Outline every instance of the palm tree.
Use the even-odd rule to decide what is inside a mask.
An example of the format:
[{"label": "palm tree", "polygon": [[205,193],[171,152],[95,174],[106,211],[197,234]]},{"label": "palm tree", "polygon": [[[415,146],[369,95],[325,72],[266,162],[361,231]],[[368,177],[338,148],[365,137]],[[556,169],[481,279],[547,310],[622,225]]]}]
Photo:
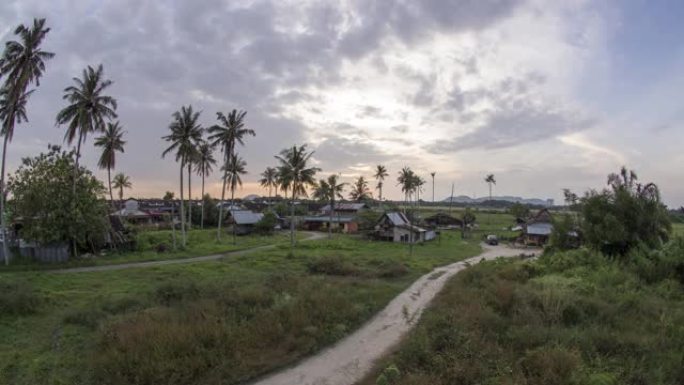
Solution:
[{"label": "palm tree", "polygon": [[187,163],[188,189],[188,218],[186,224],[189,230],[192,228],[192,188],[191,178],[193,165],[196,165],[199,160],[199,147],[202,142],[201,136],[204,130],[203,128],[199,127],[200,135],[199,140],[194,143],[188,156]]},{"label": "palm tree", "polygon": [[333,216],[335,209],[335,202],[336,198],[343,199],[342,193],[346,183],[338,183],[338,175],[334,174],[329,176],[327,180],[321,179],[313,194],[314,198],[320,200],[328,202],[330,208],[329,212],[330,218],[328,225],[328,231],[329,239],[332,239],[332,226]]},{"label": "palm tree", "polygon": [[195,170],[202,178],[202,192],[201,192],[203,199],[201,217],[201,228],[204,228],[205,207],[204,203],[205,187],[205,177],[213,171],[213,166],[216,166],[216,161],[213,155],[213,147],[208,142],[204,142],[199,145],[197,157],[195,165]]},{"label": "palm tree", "polygon": [[183,188],[183,173],[185,165],[189,161],[195,150],[195,144],[201,140],[201,128],[198,123],[200,112],[194,112],[192,106],[187,107],[183,106],[180,111],[177,111],[172,114],[173,120],[169,127],[171,133],[161,138],[172,144],[162,153],[163,157],[175,150],[175,160],[180,163],[180,208],[181,226],[182,246],[186,247],[186,235]]},{"label": "palm tree", "polygon": [[399,173],[399,175],[397,179],[398,185],[401,185],[401,189],[405,196],[405,209],[408,204],[409,198],[415,188],[415,175],[413,171],[408,167],[404,167]]},{"label": "palm tree", "polygon": [[350,193],[350,198],[353,200],[360,201],[365,200],[370,198],[370,191],[368,187],[368,182],[361,175],[354,183],[352,186],[352,189]]},{"label": "palm tree", "polygon": [[112,185],[114,188],[119,190],[119,196],[120,206],[123,210],[123,192],[124,188],[132,188],[132,183],[130,180],[130,178],[122,173],[119,173],[114,176],[113,184]]},{"label": "palm tree", "polygon": [[277,189],[278,184],[277,183],[277,170],[272,167],[267,167],[264,172],[260,173],[262,178],[258,181],[262,187],[268,188],[269,205],[271,202],[271,190],[273,186]]},{"label": "palm tree", "polygon": [[491,202],[492,198],[492,186],[496,184],[496,180],[495,179],[494,174],[488,174],[484,180],[488,185],[489,189],[489,199]]},{"label": "palm tree", "polygon": [[[40,84],[40,80],[45,70],[45,61],[54,57],[54,53],[43,51],[40,47],[50,28],[45,28],[45,19],[34,19],[32,28],[20,24],[13,32],[20,39],[6,42],[4,51],[0,60],[0,78],[6,77],[5,83],[0,88],[0,120],[2,125],[3,145],[3,150],[0,174],[0,231],[4,236],[6,227],[4,211],[5,195],[5,173],[7,149],[7,145],[12,139],[15,125],[27,121],[26,106],[28,98],[32,92],[27,89],[34,82],[37,88]],[[10,254],[7,242],[3,242],[3,248],[5,264],[9,264]]]},{"label": "palm tree", "polygon": [[[236,154],[233,154],[230,159],[226,166],[225,173],[227,180],[231,193],[231,208],[233,205],[235,190],[238,186],[242,187],[241,175],[245,175],[247,173],[246,169],[246,162]],[[233,227],[233,244],[237,243],[235,238],[236,232],[236,226],[235,222],[232,227]]]},{"label": "palm tree", "polygon": [[223,168],[224,172],[221,200],[221,205],[219,209],[219,214],[217,235],[217,239],[220,240],[221,232],[221,226],[223,219],[223,205],[225,198],[225,193],[227,177],[228,163],[234,153],[236,142],[244,146],[243,138],[247,135],[255,136],[254,130],[245,127],[244,119],[247,111],[238,111],[234,109],[227,115],[217,111],[217,119],[220,124],[212,126],[208,130],[210,134],[209,139],[213,146],[220,146],[223,154],[224,164]]},{"label": "palm tree", "polygon": [[432,201],[434,205],[435,199],[435,178],[436,172],[432,171],[430,174],[432,178]]},{"label": "palm tree", "polygon": [[127,142],[122,139],[124,133],[118,121],[114,123],[107,123],[107,127],[103,136],[96,138],[94,146],[102,148],[102,153],[98,162],[98,166],[103,169],[106,168],[108,176],[108,183],[110,195],[110,200],[113,204],[112,184],[111,175],[111,169],[115,168],[116,158],[116,152],[124,153],[124,146]]},{"label": "palm tree", "polygon": [[307,152],[306,144],[298,147],[294,146],[291,148],[282,150],[275,158],[279,161],[278,171],[280,176],[280,183],[283,188],[291,191],[291,216],[290,220],[291,242],[291,252],[293,252],[295,243],[294,210],[294,201],[299,196],[307,197],[306,186],[316,186],[315,175],[320,169],[316,167],[308,167],[307,163],[313,154],[313,152]]},{"label": "palm tree", "polygon": [[76,158],[73,171],[73,193],[75,193],[78,169],[82,143],[84,143],[89,133],[105,131],[105,119],[113,119],[117,117],[116,112],[117,103],[115,99],[101,93],[113,83],[103,78],[103,66],[99,65],[96,70],[90,66],[83,70],[82,79],[72,78],[76,85],[65,88],[63,98],[70,104],[59,112],[56,119],[57,125],[68,124],[67,130],[65,134],[65,140],[70,145],[77,136]]},{"label": "palm tree", "polygon": [[379,201],[382,201],[382,189],[385,176],[386,177],[389,175],[385,166],[383,165],[378,165],[377,164],[376,169],[374,176],[377,182],[377,187],[379,190]]}]

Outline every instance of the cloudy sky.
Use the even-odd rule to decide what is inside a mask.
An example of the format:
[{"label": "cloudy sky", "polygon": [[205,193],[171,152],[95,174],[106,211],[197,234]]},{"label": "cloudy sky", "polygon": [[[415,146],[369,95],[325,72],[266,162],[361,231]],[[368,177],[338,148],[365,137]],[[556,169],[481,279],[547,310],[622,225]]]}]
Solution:
[{"label": "cloudy sky", "polygon": [[[255,184],[259,173],[274,163],[273,155],[286,146],[305,143],[315,150],[314,160],[324,176],[340,172],[348,182],[360,174],[370,178],[375,164],[386,164],[391,175],[384,194],[393,199],[401,195],[394,181],[402,166],[409,166],[427,179],[436,171],[436,199],[447,197],[454,182],[456,195],[486,196],[485,174],[494,173],[498,182],[494,194],[561,199],[562,187],[579,191],[604,185],[606,175],[624,165],[636,170],[642,180],[658,182],[668,205],[684,205],[683,99],[684,87],[684,1],[425,0],[261,1],[218,0],[186,1],[104,0],[3,0],[0,4],[0,41],[10,40],[13,26],[45,16],[51,29],[43,48],[56,53],[29,105],[29,122],[17,128],[8,156],[11,171],[22,157],[45,150],[48,143],[62,144],[64,129],[55,125],[55,115],[64,105],[61,92],[86,65],[104,64],[106,76],[115,82],[109,92],[119,100],[118,116],[126,130],[127,150],[118,160],[118,170],[132,176],[134,197],[159,196],[166,190],[177,191],[177,164],[161,156],[172,113],[188,103],[202,111],[201,121],[204,126],[214,125],[216,111],[248,110],[247,124],[258,133],[239,149],[250,170],[240,195],[262,191]],[[98,155],[89,137],[83,161],[94,168]],[[213,176],[206,187],[214,195],[219,193],[218,174]]]}]

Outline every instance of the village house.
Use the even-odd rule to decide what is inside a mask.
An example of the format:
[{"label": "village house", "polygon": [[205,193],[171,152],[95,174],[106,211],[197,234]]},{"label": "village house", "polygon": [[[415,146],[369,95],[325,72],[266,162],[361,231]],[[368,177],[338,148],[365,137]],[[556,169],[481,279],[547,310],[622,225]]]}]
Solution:
[{"label": "village house", "polygon": [[553,229],[553,224],[552,217],[548,209],[542,209],[532,217],[528,219],[523,228],[523,240],[525,245],[536,246],[541,246],[546,244]]},{"label": "village house", "polygon": [[459,219],[445,213],[438,213],[431,216],[425,218],[423,221],[425,225],[434,228],[440,228],[461,229],[463,226],[463,220]]},{"label": "village house", "polygon": [[150,209],[145,210],[140,208],[140,202],[136,199],[129,199],[123,203],[125,204],[123,208],[114,212],[111,215],[135,224],[144,224],[149,225],[161,222],[163,219],[164,212]]},{"label": "village house", "polygon": [[331,207],[329,204],[320,208],[318,215],[312,216],[307,216],[302,219],[302,227],[307,230],[316,231],[320,231],[327,230],[329,225],[336,231],[340,231],[343,233],[353,234],[358,232],[359,228],[358,214],[363,210],[369,209],[368,205],[364,203],[346,202],[336,202],[331,216]]},{"label": "village house", "polygon": [[412,243],[418,243],[434,239],[436,235],[435,231],[425,229],[412,224],[403,212],[387,212],[380,218],[375,227],[375,235],[377,239],[395,242]]},{"label": "village house", "polygon": [[263,218],[264,214],[262,213],[256,213],[251,211],[245,210],[237,210],[233,211],[230,211],[230,221],[235,227],[235,233],[238,235],[244,235],[251,234],[254,230],[256,224]]}]

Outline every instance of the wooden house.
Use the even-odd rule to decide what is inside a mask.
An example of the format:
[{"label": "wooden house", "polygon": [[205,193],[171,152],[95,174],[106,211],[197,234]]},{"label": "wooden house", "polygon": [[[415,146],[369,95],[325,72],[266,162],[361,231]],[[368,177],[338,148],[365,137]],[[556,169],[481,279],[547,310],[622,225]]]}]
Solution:
[{"label": "wooden house", "polygon": [[375,227],[375,235],[377,239],[385,240],[394,242],[417,243],[427,241],[435,238],[435,231],[430,231],[412,224],[403,212],[387,212],[380,218]]}]

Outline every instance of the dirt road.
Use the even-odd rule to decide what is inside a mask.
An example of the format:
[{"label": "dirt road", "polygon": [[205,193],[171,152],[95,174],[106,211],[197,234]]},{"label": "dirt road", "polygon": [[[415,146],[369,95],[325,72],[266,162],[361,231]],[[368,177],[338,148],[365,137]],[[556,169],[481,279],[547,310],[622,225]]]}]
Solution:
[{"label": "dirt road", "polygon": [[536,251],[514,249],[504,246],[484,246],[484,251],[479,255],[457,263],[438,268],[420,278],[407,289],[392,300],[387,307],[358,330],[336,344],[314,356],[304,360],[295,366],[264,378],[252,385],[350,385],[360,380],[371,369],[374,362],[389,352],[402,338],[418,320],[421,313],[440,290],[448,279],[471,264],[476,263],[483,259],[490,260],[499,257],[513,257],[522,253],[531,254]]}]

